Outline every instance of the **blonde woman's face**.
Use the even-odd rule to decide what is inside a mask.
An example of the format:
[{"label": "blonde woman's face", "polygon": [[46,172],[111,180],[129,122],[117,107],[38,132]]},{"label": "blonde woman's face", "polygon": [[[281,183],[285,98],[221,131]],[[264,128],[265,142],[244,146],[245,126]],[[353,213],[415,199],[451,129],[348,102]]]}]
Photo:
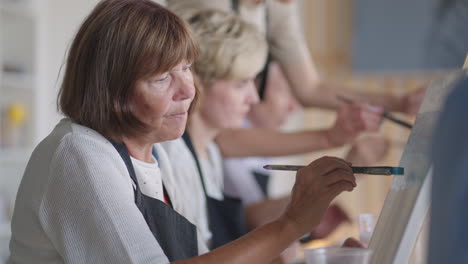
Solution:
[{"label": "blonde woman's face", "polygon": [[195,95],[195,91],[193,77],[188,63],[182,62],[171,70],[162,74],[151,76],[137,81],[132,99],[132,109],[135,116],[153,131],[147,136],[155,142],[160,142],[175,139],[181,136],[184,132],[187,120],[188,110]]},{"label": "blonde woman's face", "polygon": [[232,128],[237,128],[242,126],[247,114],[251,108],[252,105],[258,103],[259,100],[257,91],[252,78],[251,79],[227,81],[216,81],[210,86],[203,89],[201,103],[199,110],[202,117],[207,123],[211,127],[219,129]]}]

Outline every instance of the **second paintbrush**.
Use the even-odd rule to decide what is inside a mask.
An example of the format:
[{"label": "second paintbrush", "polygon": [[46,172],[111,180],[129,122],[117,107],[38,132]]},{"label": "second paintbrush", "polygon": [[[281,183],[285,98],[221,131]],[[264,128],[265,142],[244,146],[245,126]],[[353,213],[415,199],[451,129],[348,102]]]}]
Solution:
[{"label": "second paintbrush", "polygon": [[[399,167],[378,166],[380,167],[351,167],[353,171],[353,173],[359,174],[382,175],[403,175],[404,173],[404,168],[400,167]],[[275,170],[292,171],[296,171],[306,166],[288,165],[266,165],[262,168],[269,170]]]}]

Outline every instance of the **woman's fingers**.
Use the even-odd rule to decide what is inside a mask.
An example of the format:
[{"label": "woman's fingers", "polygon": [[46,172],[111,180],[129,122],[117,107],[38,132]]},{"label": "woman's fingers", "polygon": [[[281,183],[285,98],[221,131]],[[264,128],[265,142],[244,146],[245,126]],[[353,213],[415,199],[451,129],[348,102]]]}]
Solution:
[{"label": "woman's fingers", "polygon": [[305,192],[323,193],[329,190],[329,187],[339,182],[346,182],[353,188],[357,186],[355,177],[350,166],[350,163],[342,159],[334,157],[323,157],[313,162],[298,172],[298,179],[301,183],[298,188],[304,188]]},{"label": "woman's fingers", "polygon": [[306,168],[310,169],[313,172],[320,175],[324,175],[329,173],[335,170],[339,169],[352,171],[351,167],[351,163],[348,162],[342,159],[335,157],[330,157],[327,156],[320,158],[309,164]]},{"label": "woman's fingers", "polygon": [[344,181],[350,183],[353,187],[357,187],[356,180],[356,179],[352,171],[346,170],[338,169],[331,172],[326,175],[324,175],[325,179],[324,180],[325,186],[328,187],[338,182]]},{"label": "woman's fingers", "polygon": [[335,183],[330,186],[329,185],[329,189],[326,193],[330,202],[340,194],[345,191],[351,192],[354,188],[352,184],[348,182],[342,181]]},{"label": "woman's fingers", "polygon": [[382,118],[383,109],[381,107],[377,107],[368,105],[352,105],[349,114],[349,118],[353,127],[353,129],[356,133],[364,131],[377,131],[380,127],[381,122]]},{"label": "woman's fingers", "polygon": [[291,201],[286,213],[304,232],[310,232],[319,223],[322,216],[328,207],[331,201],[339,194],[344,191],[352,191],[356,185],[356,180],[352,172],[349,162],[339,158],[333,157],[322,157],[298,171],[295,184],[291,196]]}]

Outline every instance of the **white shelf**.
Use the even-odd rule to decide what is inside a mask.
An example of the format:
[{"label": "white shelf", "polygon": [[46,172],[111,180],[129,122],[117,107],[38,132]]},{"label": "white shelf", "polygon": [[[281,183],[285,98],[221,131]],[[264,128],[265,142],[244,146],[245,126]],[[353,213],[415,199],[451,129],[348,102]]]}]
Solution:
[{"label": "white shelf", "polygon": [[36,12],[31,3],[31,1],[21,0],[15,0],[17,1],[9,0],[0,0],[0,12],[11,15],[15,16],[19,16],[29,18],[33,18],[36,16]]}]

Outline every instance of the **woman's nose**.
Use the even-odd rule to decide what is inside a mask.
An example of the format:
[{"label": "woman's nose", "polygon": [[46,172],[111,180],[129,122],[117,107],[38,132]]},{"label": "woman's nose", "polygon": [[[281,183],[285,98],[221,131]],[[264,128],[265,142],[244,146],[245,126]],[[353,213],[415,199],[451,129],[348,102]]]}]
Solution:
[{"label": "woman's nose", "polygon": [[194,83],[193,78],[187,78],[187,76],[182,76],[178,75],[177,81],[176,85],[178,86],[178,90],[177,91],[174,95],[174,100],[181,100],[192,99],[195,97],[196,89]]}]

